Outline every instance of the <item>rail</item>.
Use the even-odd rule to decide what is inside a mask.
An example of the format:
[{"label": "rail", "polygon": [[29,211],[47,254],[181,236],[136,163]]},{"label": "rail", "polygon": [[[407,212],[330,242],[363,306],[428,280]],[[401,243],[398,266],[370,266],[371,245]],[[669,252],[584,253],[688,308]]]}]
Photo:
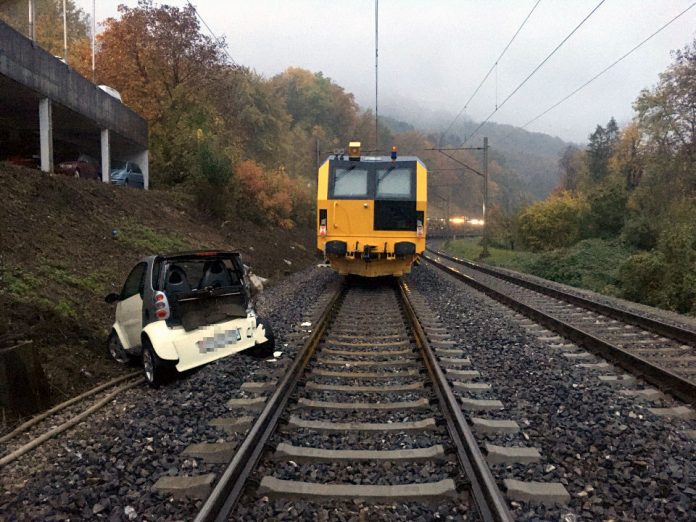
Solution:
[{"label": "rail", "polygon": [[[583,347],[619,365],[628,371],[641,377],[663,390],[688,403],[696,403],[696,383],[686,379],[641,357],[602,339],[585,330],[551,315],[527,303],[522,302],[491,287],[435,259],[425,253],[422,258],[433,265],[485,294],[519,312],[536,322],[555,331]],[[480,271],[498,277],[498,273],[483,266]],[[467,261],[467,266],[479,270],[480,265]],[[559,299],[564,300],[565,293],[556,290]],[[456,262],[460,261],[453,257],[436,254]],[[517,283],[511,276],[507,275],[506,280]],[[692,331],[691,344],[696,338]],[[633,314],[636,318],[641,317]]]}]

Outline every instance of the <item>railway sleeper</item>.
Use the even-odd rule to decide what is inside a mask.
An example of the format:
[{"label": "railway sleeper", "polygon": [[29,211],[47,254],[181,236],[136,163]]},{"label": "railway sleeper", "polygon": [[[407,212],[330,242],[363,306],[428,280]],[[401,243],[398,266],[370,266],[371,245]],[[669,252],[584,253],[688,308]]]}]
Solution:
[{"label": "railway sleeper", "polygon": [[378,502],[411,501],[415,502],[436,501],[447,498],[456,498],[458,494],[455,483],[452,479],[444,479],[440,481],[414,484],[394,485],[364,485],[342,484],[322,484],[278,479],[274,477],[264,476],[257,491],[259,495],[266,495],[270,497],[299,498],[307,500],[318,500],[329,501],[342,500],[354,502]]},{"label": "railway sleeper", "polygon": [[310,447],[300,447],[285,443],[279,443],[271,458],[278,460],[292,460],[296,462],[329,462],[346,461],[350,462],[365,461],[371,462],[386,461],[394,462],[399,461],[407,461],[412,462],[442,460],[447,459],[444,447],[439,444],[425,448],[390,450],[349,450],[326,449]]},{"label": "railway sleeper", "polygon": [[410,421],[387,423],[340,422],[319,421],[307,420],[291,415],[286,428],[289,429],[309,429],[324,432],[401,432],[417,432],[435,429],[437,425],[435,418],[428,418],[417,421]]}]

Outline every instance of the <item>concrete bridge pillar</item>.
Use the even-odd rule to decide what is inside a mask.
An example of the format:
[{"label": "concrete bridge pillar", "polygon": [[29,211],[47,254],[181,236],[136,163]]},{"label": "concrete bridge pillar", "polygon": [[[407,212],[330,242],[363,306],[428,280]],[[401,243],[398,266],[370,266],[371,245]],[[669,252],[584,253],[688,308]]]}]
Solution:
[{"label": "concrete bridge pillar", "polygon": [[147,148],[134,155],[134,160],[140,167],[143,173],[144,187],[146,191],[149,187],[149,152]]},{"label": "concrete bridge pillar", "polygon": [[110,183],[111,158],[110,143],[110,133],[109,129],[101,129],[101,166],[102,174],[101,178],[103,183]]},{"label": "concrete bridge pillar", "polygon": [[53,146],[53,132],[52,109],[51,99],[47,98],[42,98],[39,102],[39,119],[40,141],[40,156],[41,170],[48,173],[52,172],[54,167]]}]

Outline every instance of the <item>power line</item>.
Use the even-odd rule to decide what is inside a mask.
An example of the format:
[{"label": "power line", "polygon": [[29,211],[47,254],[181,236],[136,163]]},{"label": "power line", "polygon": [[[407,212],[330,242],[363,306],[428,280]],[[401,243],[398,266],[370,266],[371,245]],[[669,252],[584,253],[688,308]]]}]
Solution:
[{"label": "power line", "polygon": [[503,50],[493,64],[481,81],[475,90],[455,117],[444,132],[441,134],[446,135],[458,119],[468,107],[471,102],[492,72],[496,67],[520,32],[535,10],[541,1],[542,0],[538,0],[534,5]]},{"label": "power line", "polygon": [[194,12],[212,36],[217,42],[225,53],[233,66],[239,66],[230,54],[225,43],[216,35],[202,17],[194,5],[189,1],[188,4],[189,6]]},{"label": "power line", "polygon": [[674,22],[695,6],[696,6],[696,1],[688,7],[670,20],[626,53],[569,94],[530,120],[519,128],[523,129],[539,119],[579,92],[611,69],[630,55]]},{"label": "power line", "polygon": [[601,0],[580,22],[532,71],[503,101],[500,105],[497,106],[479,126],[475,129],[473,133],[466,138],[463,144],[466,144],[472,137],[476,135],[481,128],[485,125],[496,112],[504,106],[506,102],[524,86],[527,82],[566,42],[601,6],[607,0]]}]

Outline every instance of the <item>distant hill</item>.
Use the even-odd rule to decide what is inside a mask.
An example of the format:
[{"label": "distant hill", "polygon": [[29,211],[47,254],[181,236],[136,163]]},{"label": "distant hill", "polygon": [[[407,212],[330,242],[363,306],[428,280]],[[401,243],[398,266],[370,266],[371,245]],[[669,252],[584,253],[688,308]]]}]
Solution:
[{"label": "distant hill", "polygon": [[[491,158],[495,158],[502,165],[521,180],[522,188],[532,199],[543,199],[557,186],[559,178],[558,161],[563,152],[571,143],[543,133],[531,132],[509,125],[489,122],[467,145],[481,146],[483,136],[488,136],[491,149]],[[458,146],[478,127],[479,123],[462,116],[445,137],[440,135],[454,118],[454,114],[448,112],[429,109],[410,103],[389,104],[385,103],[383,107],[385,117],[380,119],[395,132],[416,129],[428,135],[433,142],[439,142],[441,146]]]}]

